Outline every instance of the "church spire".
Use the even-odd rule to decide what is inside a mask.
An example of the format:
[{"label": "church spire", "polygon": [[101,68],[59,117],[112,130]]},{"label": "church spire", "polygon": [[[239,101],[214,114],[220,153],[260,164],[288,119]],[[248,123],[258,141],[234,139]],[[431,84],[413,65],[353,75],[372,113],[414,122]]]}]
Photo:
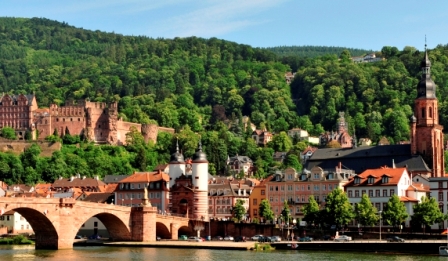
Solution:
[{"label": "church spire", "polygon": [[425,54],[423,59],[420,64],[421,65],[422,73],[421,79],[417,87],[417,98],[436,98],[436,86],[431,77],[430,71],[431,63],[429,59],[428,54],[426,40],[426,35],[425,37]]}]

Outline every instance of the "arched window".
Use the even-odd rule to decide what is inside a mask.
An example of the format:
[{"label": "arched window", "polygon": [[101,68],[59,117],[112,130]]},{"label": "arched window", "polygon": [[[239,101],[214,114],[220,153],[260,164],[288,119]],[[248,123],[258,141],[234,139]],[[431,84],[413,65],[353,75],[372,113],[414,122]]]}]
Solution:
[{"label": "arched window", "polygon": [[432,106],[431,108],[430,106],[429,111],[429,118],[432,118],[433,116]]},{"label": "arched window", "polygon": [[425,108],[422,108],[421,111],[422,118],[425,118]]}]

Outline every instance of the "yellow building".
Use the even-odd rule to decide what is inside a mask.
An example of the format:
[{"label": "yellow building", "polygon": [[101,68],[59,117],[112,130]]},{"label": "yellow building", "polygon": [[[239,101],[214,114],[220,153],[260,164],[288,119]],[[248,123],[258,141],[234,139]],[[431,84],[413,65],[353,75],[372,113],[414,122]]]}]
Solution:
[{"label": "yellow building", "polygon": [[262,200],[267,198],[266,183],[271,180],[274,176],[271,176],[264,180],[258,185],[253,188],[252,192],[249,197],[249,209],[248,211],[249,215],[251,221],[255,218],[261,221],[259,211],[259,206]]}]

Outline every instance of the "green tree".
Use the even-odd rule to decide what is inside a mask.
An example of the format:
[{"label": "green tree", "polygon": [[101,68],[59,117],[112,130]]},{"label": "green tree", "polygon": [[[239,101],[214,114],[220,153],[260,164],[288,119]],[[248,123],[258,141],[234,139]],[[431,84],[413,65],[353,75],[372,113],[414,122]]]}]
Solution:
[{"label": "green tree", "polygon": [[309,198],[308,202],[309,203],[304,206],[303,205],[302,211],[304,215],[303,221],[306,221],[308,226],[310,226],[313,224],[319,224],[320,218],[320,209],[318,204],[313,195],[312,194]]},{"label": "green tree", "polygon": [[327,222],[332,222],[338,226],[340,228],[345,225],[352,221],[354,217],[353,210],[352,206],[351,206],[347,196],[340,188],[335,188],[326,198],[326,202],[325,209],[328,217],[332,218],[332,221],[328,221]]},{"label": "green tree", "polygon": [[356,218],[358,221],[358,223],[364,227],[368,226],[372,226],[378,222],[379,218],[376,207],[374,207],[370,200],[370,199],[367,194],[364,193],[362,196],[361,201],[355,205],[355,214]]},{"label": "green tree", "polygon": [[387,225],[391,225],[394,229],[396,228],[404,222],[409,215],[408,214],[405,206],[403,202],[401,202],[399,197],[395,194],[390,197],[382,213],[382,217],[384,221]]},{"label": "green tree", "polygon": [[283,162],[284,168],[290,167],[294,168],[297,172],[300,172],[302,169],[302,164],[301,164],[297,155],[292,154],[288,154]]},{"label": "green tree", "polygon": [[17,137],[15,132],[13,128],[9,127],[3,127],[1,130],[1,136],[4,138],[11,140],[17,140]]},{"label": "green tree", "polygon": [[247,212],[246,208],[244,206],[245,203],[244,200],[240,199],[237,199],[237,201],[234,206],[232,210],[234,216],[237,221],[240,222],[245,216]]},{"label": "green tree", "polygon": [[423,196],[422,195],[421,202],[413,206],[414,213],[412,216],[412,221],[413,225],[420,224],[418,225],[430,226],[436,223],[442,222],[445,218],[444,214],[440,210],[437,202],[434,197],[430,198]]},{"label": "green tree", "polygon": [[280,215],[281,215],[282,220],[286,221],[285,222],[285,223],[289,223],[291,218],[290,210],[289,205],[287,200],[285,200],[284,203],[284,205]]},{"label": "green tree", "polygon": [[266,199],[264,199],[260,202],[259,207],[259,215],[266,220],[271,220],[271,222],[274,218],[274,213],[271,207],[270,202]]},{"label": "green tree", "polygon": [[273,137],[272,141],[268,143],[268,146],[274,149],[274,151],[286,152],[290,150],[292,147],[292,141],[290,137],[288,136],[286,132],[283,131]]}]

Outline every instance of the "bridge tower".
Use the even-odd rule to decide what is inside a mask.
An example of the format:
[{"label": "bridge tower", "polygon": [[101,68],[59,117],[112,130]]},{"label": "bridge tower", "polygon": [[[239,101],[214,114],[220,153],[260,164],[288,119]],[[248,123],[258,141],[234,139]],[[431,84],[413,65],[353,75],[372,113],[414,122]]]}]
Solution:
[{"label": "bridge tower", "polygon": [[192,180],[194,192],[194,200],[193,219],[200,219],[205,221],[209,221],[208,210],[209,206],[208,205],[208,161],[206,155],[202,150],[202,146],[201,141],[199,141],[198,148],[196,152],[193,157],[192,164]]},{"label": "bridge tower", "polygon": [[181,176],[183,174],[185,174],[185,163],[183,154],[179,152],[179,145],[177,140],[176,145],[176,152],[172,154],[170,159],[169,166],[169,175],[170,179],[169,184],[170,189],[172,188],[175,183],[175,180]]}]

